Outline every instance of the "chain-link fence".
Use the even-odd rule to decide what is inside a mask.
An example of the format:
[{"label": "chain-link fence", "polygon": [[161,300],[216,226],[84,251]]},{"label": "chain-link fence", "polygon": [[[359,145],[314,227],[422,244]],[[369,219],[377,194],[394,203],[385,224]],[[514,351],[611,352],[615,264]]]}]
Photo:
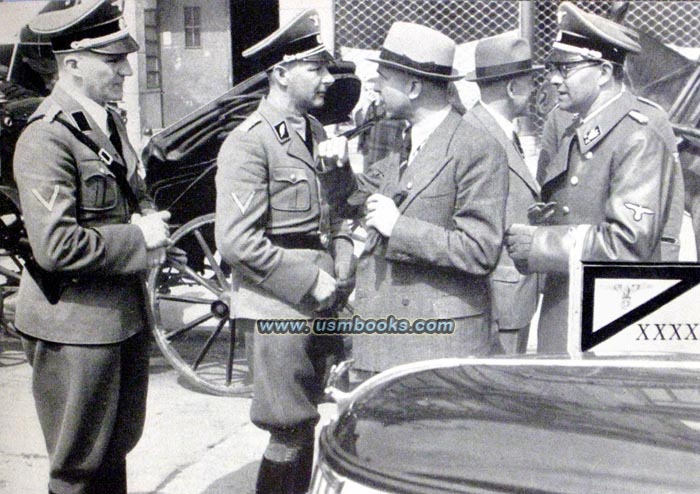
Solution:
[{"label": "chain-link fence", "polygon": [[439,30],[449,36],[457,43],[471,41],[518,28],[520,23],[519,10],[519,2],[446,0],[442,1],[428,0],[389,1],[371,0],[336,0],[335,5],[336,30],[335,37],[338,46],[366,49],[379,49],[391,24],[396,21],[417,22]]},{"label": "chain-link fence", "polygon": [[[471,41],[519,28],[521,21],[521,1],[413,0],[403,1],[391,0],[335,0],[336,31],[335,36],[337,46],[378,50],[391,24],[396,21],[418,22],[439,30],[460,43]],[[663,42],[686,47],[700,47],[700,1],[631,1],[625,19],[626,24],[654,35]],[[534,0],[533,39],[535,43],[534,54],[536,60],[541,61],[546,55],[556,30],[556,13],[559,2]],[[606,14],[612,2],[590,1],[574,2],[584,10],[601,15]]]},{"label": "chain-link fence", "polygon": [[[472,41],[521,28],[521,23],[532,26],[532,34],[522,33],[533,41],[533,56],[536,63],[542,63],[546,59],[556,32],[556,14],[559,1],[534,0],[530,5],[531,9],[523,8],[523,2],[516,1],[418,0],[335,0],[336,46],[366,49],[379,49],[391,24],[396,21],[417,22],[434,28],[448,35],[458,43]],[[631,1],[628,5],[624,23],[634,28],[648,32],[663,42],[683,47],[700,47],[700,1]],[[612,2],[592,1],[574,2],[586,11],[601,15],[607,14]],[[535,116],[535,127],[541,127],[541,118]],[[538,83],[543,82],[543,75],[538,75]],[[531,19],[522,19],[523,15],[532,15]]]}]

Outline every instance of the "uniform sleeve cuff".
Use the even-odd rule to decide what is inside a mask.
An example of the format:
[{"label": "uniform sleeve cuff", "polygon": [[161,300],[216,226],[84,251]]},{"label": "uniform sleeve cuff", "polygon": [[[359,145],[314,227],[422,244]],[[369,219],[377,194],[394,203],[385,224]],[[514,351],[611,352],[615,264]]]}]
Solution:
[{"label": "uniform sleeve cuff", "polygon": [[305,295],[309,293],[316,282],[320,268],[309,262],[308,257],[299,256],[292,250],[284,250],[281,261],[278,266],[261,284],[261,286],[272,293],[279,298],[291,304],[299,304]]},{"label": "uniform sleeve cuff", "polygon": [[128,274],[148,270],[148,263],[146,247],[144,238],[139,227],[129,224],[116,224],[112,225],[104,225],[93,228],[102,238],[105,248],[105,258],[103,266],[108,272],[118,274]]}]

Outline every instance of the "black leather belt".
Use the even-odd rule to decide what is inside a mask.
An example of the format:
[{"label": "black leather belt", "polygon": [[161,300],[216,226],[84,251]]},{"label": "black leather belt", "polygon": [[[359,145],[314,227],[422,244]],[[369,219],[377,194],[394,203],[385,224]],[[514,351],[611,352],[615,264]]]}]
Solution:
[{"label": "black leather belt", "polygon": [[267,236],[273,244],[279,247],[289,249],[302,249],[325,250],[327,247],[322,240],[321,235],[311,234],[282,234],[278,235],[267,235]]}]

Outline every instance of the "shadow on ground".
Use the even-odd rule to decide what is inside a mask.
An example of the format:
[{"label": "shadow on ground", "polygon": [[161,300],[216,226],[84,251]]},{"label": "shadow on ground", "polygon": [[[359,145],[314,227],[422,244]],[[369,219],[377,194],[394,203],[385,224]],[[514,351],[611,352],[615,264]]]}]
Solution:
[{"label": "shadow on ground", "polygon": [[[190,494],[254,494],[255,490],[255,483],[259,466],[259,461],[253,461],[219,479],[207,487],[203,491]],[[171,492],[166,486],[163,490],[159,490],[155,492],[135,492],[132,494],[163,494]],[[173,487],[176,482],[174,480]]]},{"label": "shadow on ground", "polygon": [[241,468],[219,479],[209,486],[202,494],[228,494],[232,493],[247,494],[253,494],[255,490],[255,483],[259,466],[259,461],[255,461],[247,464]]}]

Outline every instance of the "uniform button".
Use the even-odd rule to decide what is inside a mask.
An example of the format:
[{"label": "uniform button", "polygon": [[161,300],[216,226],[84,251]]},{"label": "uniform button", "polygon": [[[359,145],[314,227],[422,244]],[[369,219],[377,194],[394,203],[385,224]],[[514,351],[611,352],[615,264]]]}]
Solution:
[{"label": "uniform button", "polygon": [[588,152],[586,152],[584,156],[585,158],[585,159],[589,160],[593,157],[593,153],[590,151]]},{"label": "uniform button", "polygon": [[576,186],[579,182],[579,178],[576,176],[572,176],[570,180],[571,185]]},{"label": "uniform button", "polygon": [[569,214],[570,210],[571,209],[567,206],[563,206],[562,211],[564,215],[565,215]]},{"label": "uniform button", "polygon": [[295,173],[293,173],[290,175],[290,179],[293,181],[295,181],[297,177]]},{"label": "uniform button", "polygon": [[413,182],[408,182],[406,185],[406,189],[410,190],[411,189],[412,189],[413,184],[411,183]]},{"label": "uniform button", "polygon": [[408,306],[410,302],[411,301],[407,298],[403,298],[402,301],[401,300],[403,306]]}]

